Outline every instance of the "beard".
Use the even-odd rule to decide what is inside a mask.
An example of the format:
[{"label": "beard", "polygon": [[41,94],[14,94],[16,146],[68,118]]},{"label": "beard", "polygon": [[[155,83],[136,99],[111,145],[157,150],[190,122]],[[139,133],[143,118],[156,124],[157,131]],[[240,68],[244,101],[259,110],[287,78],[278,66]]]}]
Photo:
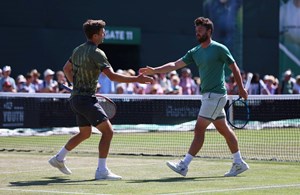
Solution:
[{"label": "beard", "polygon": [[198,41],[200,44],[208,40],[208,37],[206,33],[205,35],[204,35],[199,38],[198,37]]}]

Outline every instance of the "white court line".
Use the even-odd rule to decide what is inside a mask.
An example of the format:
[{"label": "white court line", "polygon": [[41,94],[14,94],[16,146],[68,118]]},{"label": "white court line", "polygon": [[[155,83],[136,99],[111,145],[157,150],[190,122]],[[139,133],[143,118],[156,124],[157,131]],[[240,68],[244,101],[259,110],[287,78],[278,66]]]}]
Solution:
[{"label": "white court line", "polygon": [[61,194],[72,194],[87,195],[110,195],[108,194],[101,194],[87,193],[81,192],[83,193],[75,192],[66,192],[56,191],[40,190],[26,190],[18,189],[4,188],[0,188],[0,192],[1,190],[4,191],[11,191],[26,192],[41,193],[46,193]]},{"label": "white court line", "polygon": [[221,192],[239,191],[250,190],[268,189],[277,188],[283,188],[296,187],[300,187],[300,184],[291,184],[289,185],[282,185],[264,186],[256,186],[252,187],[238,188],[227,189],[211,190],[203,190],[187,192],[176,193],[160,194],[161,195],[180,195],[185,194],[183,195],[190,194],[210,193]]}]

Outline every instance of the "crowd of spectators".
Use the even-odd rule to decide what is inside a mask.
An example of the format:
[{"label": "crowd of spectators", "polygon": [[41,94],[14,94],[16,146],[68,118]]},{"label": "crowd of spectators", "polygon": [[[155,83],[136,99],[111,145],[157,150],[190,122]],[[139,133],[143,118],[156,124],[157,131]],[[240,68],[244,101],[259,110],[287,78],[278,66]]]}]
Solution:
[{"label": "crowd of spectators", "polygon": [[[193,77],[191,70],[188,68],[182,68],[179,74],[177,71],[173,71],[167,74],[158,74],[152,75],[155,81],[151,84],[129,83],[117,83],[109,80],[104,74],[100,74],[98,81],[97,93],[108,94],[155,94],[160,95],[164,94],[173,95],[198,95],[201,91],[200,85],[201,81],[199,77]],[[10,76],[12,71],[11,66],[4,66],[0,71],[0,92],[50,93],[70,93],[61,86],[64,85],[70,86],[70,84],[67,80],[63,71],[60,70],[56,72],[50,69],[46,69],[43,73],[42,79],[38,70],[34,69],[25,75],[18,75],[15,79]],[[253,73],[253,77],[248,91],[249,95],[257,95],[261,94],[265,95],[280,94],[300,94],[300,75],[293,77],[293,74],[291,70],[286,70],[280,80],[272,75],[265,75],[261,78],[260,74],[256,73]],[[226,80],[225,86],[229,95],[238,95],[238,88],[232,74]],[[131,69],[127,70],[116,70],[120,74],[134,75],[138,74],[134,70]],[[246,72],[241,72],[244,83],[246,82],[247,74]]]}]

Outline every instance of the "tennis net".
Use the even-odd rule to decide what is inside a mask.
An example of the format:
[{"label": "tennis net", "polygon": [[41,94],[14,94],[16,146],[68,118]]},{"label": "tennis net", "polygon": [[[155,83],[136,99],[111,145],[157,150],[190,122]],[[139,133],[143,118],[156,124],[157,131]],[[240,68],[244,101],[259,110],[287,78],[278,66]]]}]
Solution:
[{"label": "tennis net", "polygon": [[[106,95],[117,103],[117,114],[112,120],[115,132],[110,151],[111,154],[144,155],[182,156],[187,152],[193,137],[193,130],[201,104],[200,100],[201,96],[153,95]],[[78,132],[74,115],[69,107],[68,100],[69,94],[22,94],[0,93],[0,114],[0,151],[28,151],[48,153],[53,153],[60,149],[72,135]],[[239,140],[239,147],[244,157],[248,159],[283,161],[295,161],[300,162],[300,95],[275,95],[269,96],[259,95],[257,96],[249,96],[248,103],[250,110],[250,121],[244,129],[234,130]],[[218,158],[229,158],[231,155],[224,139],[211,124],[207,130],[204,145],[197,157]],[[101,134],[93,127],[93,135],[73,151],[79,153],[97,153],[98,144]],[[230,102],[238,97],[229,95],[227,107]]]}]

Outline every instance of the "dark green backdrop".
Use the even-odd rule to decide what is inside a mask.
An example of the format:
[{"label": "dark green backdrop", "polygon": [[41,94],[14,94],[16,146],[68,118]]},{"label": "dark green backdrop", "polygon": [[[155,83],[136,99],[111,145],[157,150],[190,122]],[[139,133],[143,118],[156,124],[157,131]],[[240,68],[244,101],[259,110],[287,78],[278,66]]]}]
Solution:
[{"label": "dark green backdrop", "polygon": [[[155,0],[149,1],[129,0],[125,1],[75,0],[3,0],[0,4],[0,66],[9,65],[13,68],[12,75],[24,74],[35,67],[42,73],[47,67],[55,71],[60,70],[74,47],[86,40],[80,27],[87,18],[104,19],[108,26],[127,27],[136,27],[141,29],[141,44],[128,46],[106,45],[102,46],[115,69],[121,68],[126,69],[130,67],[136,70],[141,66],[149,65],[156,66],[171,60],[175,60],[183,56],[187,50],[196,45],[194,33],[193,20],[197,17],[202,15],[202,0],[183,1],[179,0],[167,1]],[[246,71],[258,72],[262,74],[271,74],[278,75],[278,18],[279,2],[271,0],[244,0],[243,27],[243,58],[242,65]]]}]

